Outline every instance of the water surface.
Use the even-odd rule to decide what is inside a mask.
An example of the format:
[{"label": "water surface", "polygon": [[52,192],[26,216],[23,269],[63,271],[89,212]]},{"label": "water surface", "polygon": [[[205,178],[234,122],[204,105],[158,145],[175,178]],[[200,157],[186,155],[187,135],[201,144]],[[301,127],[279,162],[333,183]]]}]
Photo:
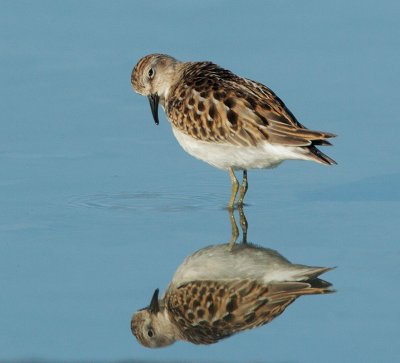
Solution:
[{"label": "water surface", "polygon": [[[212,362],[322,362],[358,362],[395,361],[399,354],[399,292],[397,288],[400,275],[399,218],[400,147],[396,137],[400,132],[396,107],[399,102],[399,4],[394,1],[279,2],[259,1],[244,3],[225,1],[184,2],[177,0],[167,2],[39,1],[0,1],[0,97],[1,101],[0,166],[0,322],[0,361],[93,361],[114,362],[124,360]],[[165,52],[183,60],[211,60],[242,75],[268,84],[286,103],[291,110],[307,127],[338,133],[334,148],[323,149],[340,164],[332,168],[305,162],[288,162],[273,171],[250,171],[246,211],[250,226],[249,240],[280,251],[287,258],[298,263],[338,267],[328,275],[338,292],[328,296],[302,297],[281,316],[265,327],[240,334],[210,347],[178,343],[162,351],[142,348],[130,333],[130,317],[135,310],[146,305],[155,287],[165,288],[182,258],[207,245],[226,242],[230,236],[230,223],[225,207],[230,193],[229,176],[190,157],[179,148],[163,115],[159,127],[154,126],[147,100],[131,92],[130,71],[138,59],[149,52]]]}]

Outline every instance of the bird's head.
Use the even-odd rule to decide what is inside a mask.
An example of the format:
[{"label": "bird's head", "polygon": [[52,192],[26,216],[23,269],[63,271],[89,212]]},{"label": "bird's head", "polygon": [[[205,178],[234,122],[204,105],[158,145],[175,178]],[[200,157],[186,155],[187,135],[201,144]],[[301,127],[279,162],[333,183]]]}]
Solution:
[{"label": "bird's head", "polygon": [[160,101],[163,105],[170,88],[173,83],[175,76],[176,67],[179,62],[171,56],[162,54],[150,54],[140,59],[134,68],[131,75],[131,82],[134,90],[141,95],[148,97],[154,120],[157,125],[159,123],[158,114],[158,105]]},{"label": "bird's head", "polygon": [[131,331],[138,341],[145,347],[152,348],[164,347],[173,344],[176,340],[173,323],[172,325],[164,308],[160,308],[158,297],[159,290],[157,288],[154,293],[149,306],[136,312],[131,319]]}]

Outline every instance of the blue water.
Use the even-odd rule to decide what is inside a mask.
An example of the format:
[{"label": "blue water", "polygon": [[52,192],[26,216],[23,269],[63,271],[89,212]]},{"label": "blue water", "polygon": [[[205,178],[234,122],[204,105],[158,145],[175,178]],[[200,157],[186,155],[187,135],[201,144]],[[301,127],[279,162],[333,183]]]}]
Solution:
[{"label": "blue water", "polygon": [[[252,2],[214,1],[189,2],[175,0],[166,2],[128,1],[0,1],[0,290],[0,361],[26,360],[112,362],[122,360],[209,362],[395,362],[400,354],[399,342],[400,174],[400,124],[398,120],[400,47],[399,6],[398,1],[256,1]],[[226,206],[231,188],[228,175],[194,159],[180,149],[163,115],[159,127],[154,126],[147,100],[131,92],[130,71],[139,58],[150,52],[164,52],[183,60],[211,60],[239,74],[263,82],[275,90],[301,122],[310,128],[338,133],[334,148],[323,149],[340,164],[330,168],[308,162],[288,162],[273,171],[250,171],[246,210],[250,241],[277,250],[295,263],[339,267],[325,276],[339,292],[330,295],[302,297],[271,324],[227,339],[213,346],[196,346],[182,342],[165,349],[151,351],[139,345],[130,332],[130,317],[136,309],[146,306],[156,286],[163,290],[184,257],[207,245],[228,241],[231,229]]]}]

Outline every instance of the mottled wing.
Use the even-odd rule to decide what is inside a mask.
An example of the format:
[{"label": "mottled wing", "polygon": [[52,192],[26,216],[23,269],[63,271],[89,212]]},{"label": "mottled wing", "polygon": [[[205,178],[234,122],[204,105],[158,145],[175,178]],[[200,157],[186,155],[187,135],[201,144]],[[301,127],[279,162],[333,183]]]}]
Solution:
[{"label": "mottled wing", "polygon": [[198,62],[196,63],[188,63],[180,80],[172,90],[166,104],[166,111],[169,118],[175,127],[186,134],[203,141],[222,142],[245,146],[256,145],[262,141],[267,141],[273,144],[292,146],[329,145],[325,139],[336,136],[330,133],[308,130],[301,125],[283,103],[270,89],[259,83],[239,77],[229,71],[209,62]]},{"label": "mottled wing", "polygon": [[[265,285],[253,280],[228,281],[227,282],[211,281],[196,281],[185,284],[174,290],[167,292],[165,301],[173,319],[187,341],[197,344],[211,344],[238,332],[256,327],[267,323],[279,315],[298,297],[305,294],[315,294],[331,292],[328,288],[331,284],[327,283],[318,284],[314,288],[311,283],[299,282],[287,282]],[[323,281],[317,279],[314,281]]]},{"label": "mottled wing", "polygon": [[[244,81],[239,85],[248,95],[245,102],[241,107],[241,111],[245,108],[250,109],[254,112],[251,116],[256,119],[260,132],[267,130],[265,136],[268,141],[273,144],[280,144],[292,146],[321,145],[331,145],[326,139],[337,136],[335,134],[307,129],[300,123],[282,101],[271,89],[260,83],[246,79],[241,79]],[[262,125],[267,129],[263,130]]]}]

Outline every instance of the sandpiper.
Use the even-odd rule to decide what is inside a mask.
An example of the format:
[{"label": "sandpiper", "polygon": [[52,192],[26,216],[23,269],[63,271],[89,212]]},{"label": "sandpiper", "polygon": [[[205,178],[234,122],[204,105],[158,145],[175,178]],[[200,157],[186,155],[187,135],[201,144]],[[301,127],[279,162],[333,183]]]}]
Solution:
[{"label": "sandpiper", "polygon": [[268,168],[276,167],[285,160],[292,159],[310,160],[327,165],[336,164],[335,161],[320,151],[316,146],[331,145],[327,139],[334,137],[333,133],[310,130],[297,121],[294,116],[275,93],[261,83],[240,77],[231,72],[211,62],[181,62],[168,55],[160,54],[151,54],[141,58],[132,71],[131,82],[134,90],[140,94],[148,97],[155,123],[159,124],[158,105],[162,104],[175,136],[182,147],[189,154],[218,168],[229,171],[232,184],[232,192],[228,207],[233,208],[239,187],[234,171],[243,170],[243,177],[237,205],[242,205],[248,187],[247,169]]},{"label": "sandpiper", "polygon": [[309,266],[291,263],[276,251],[246,243],[232,245],[228,243],[206,247],[187,257],[177,270],[163,297],[159,299],[159,289],[155,290],[149,306],[136,312],[133,316],[131,322],[132,333],[142,345],[152,348],[167,346],[178,340],[187,341],[196,344],[208,344],[215,343],[236,333],[266,324],[282,313],[292,303],[299,297],[303,295],[322,294],[334,292],[330,287],[330,283],[317,278],[332,268]]}]

